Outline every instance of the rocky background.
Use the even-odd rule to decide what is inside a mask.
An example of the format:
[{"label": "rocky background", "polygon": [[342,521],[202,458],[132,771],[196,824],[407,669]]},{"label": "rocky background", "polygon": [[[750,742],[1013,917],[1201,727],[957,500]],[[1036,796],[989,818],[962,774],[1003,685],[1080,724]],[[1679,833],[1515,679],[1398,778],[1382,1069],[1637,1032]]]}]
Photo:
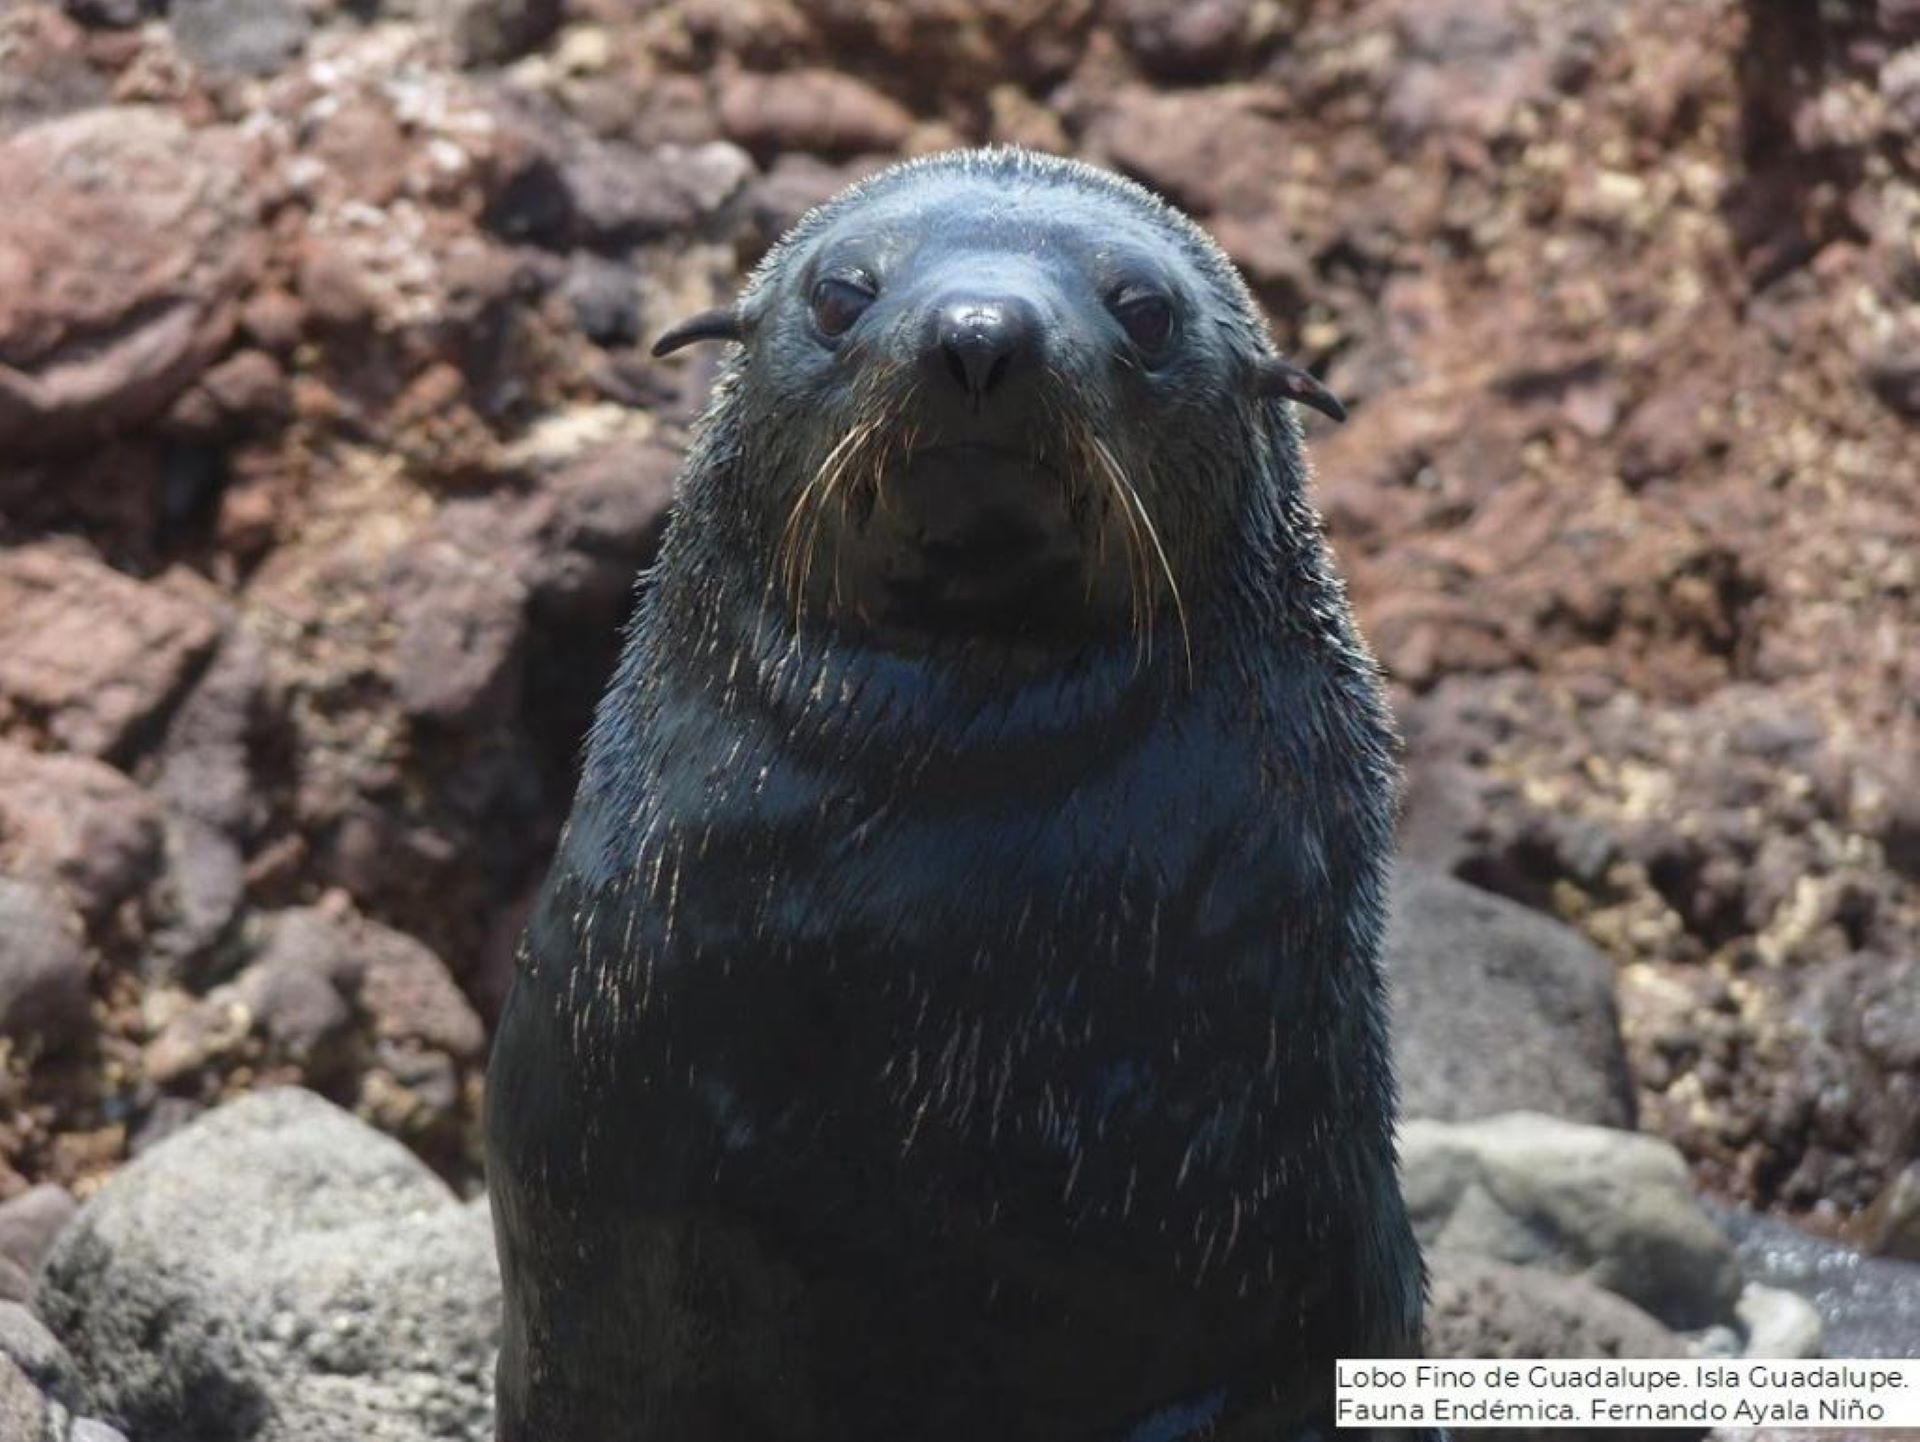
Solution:
[{"label": "rocky background", "polygon": [[646,359],[653,332],[717,299],[803,209],[894,155],[995,140],[1083,155],[1138,177],[1200,216],[1247,271],[1282,340],[1353,406],[1344,430],[1311,420],[1321,503],[1408,732],[1409,797],[1396,946],[1410,1197],[1435,1258],[1435,1348],[1457,1353],[1919,1352],[1920,1074],[1920,4],[1909,0],[268,0],[4,0],[0,36],[0,1299],[0,1437],[68,1439],[173,1439],[485,1437],[493,1288],[474,1127],[487,1038],[637,572],[654,552],[711,361]]}]

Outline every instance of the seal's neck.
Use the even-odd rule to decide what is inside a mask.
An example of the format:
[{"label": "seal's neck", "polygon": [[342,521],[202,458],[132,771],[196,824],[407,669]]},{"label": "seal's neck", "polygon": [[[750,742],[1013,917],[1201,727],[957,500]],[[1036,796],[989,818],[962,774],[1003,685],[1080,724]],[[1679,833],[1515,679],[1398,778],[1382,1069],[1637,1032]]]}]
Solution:
[{"label": "seal's neck", "polygon": [[[777,600],[751,599],[724,591],[704,597],[702,664],[686,678],[722,711],[757,716],[791,741],[829,738],[840,745],[877,742],[913,751],[957,754],[999,746],[1085,738],[1091,723],[1176,714],[1194,701],[1203,673],[1188,664],[1187,641],[1178,633],[1136,638],[1124,635],[1091,636],[1074,645],[1024,644],[1002,638],[955,638],[949,643],[900,649],[856,628],[796,618]],[[662,591],[663,608],[692,600]]]}]

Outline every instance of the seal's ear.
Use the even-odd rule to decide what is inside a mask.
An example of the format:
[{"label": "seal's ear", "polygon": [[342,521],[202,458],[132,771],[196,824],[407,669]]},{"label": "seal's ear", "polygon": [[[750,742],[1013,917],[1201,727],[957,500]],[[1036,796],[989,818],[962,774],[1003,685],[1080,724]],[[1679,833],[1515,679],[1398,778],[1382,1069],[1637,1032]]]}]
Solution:
[{"label": "seal's ear", "polygon": [[1343,404],[1319,381],[1309,373],[1277,357],[1268,357],[1259,362],[1256,384],[1259,393],[1266,396],[1288,400],[1311,407],[1338,422],[1346,422],[1348,414]]},{"label": "seal's ear", "polygon": [[651,346],[651,354],[656,358],[665,356],[688,345],[706,340],[740,341],[745,337],[738,315],[730,308],[716,308],[695,315],[664,332]]}]

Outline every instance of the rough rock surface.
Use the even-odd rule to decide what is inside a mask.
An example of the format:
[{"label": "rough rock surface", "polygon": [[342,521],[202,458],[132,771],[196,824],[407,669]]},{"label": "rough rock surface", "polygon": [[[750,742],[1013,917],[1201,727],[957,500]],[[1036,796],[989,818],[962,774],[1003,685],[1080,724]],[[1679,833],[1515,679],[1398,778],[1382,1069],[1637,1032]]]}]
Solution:
[{"label": "rough rock surface", "polygon": [[0,222],[0,445],[25,447],[150,418],[219,353],[234,324],[233,307],[259,247],[252,233],[246,150],[238,135],[225,129],[191,129],[169,110],[131,106],[88,110],[26,129],[0,145],[0,191],[10,198]]},{"label": "rough rock surface", "polygon": [[76,547],[57,543],[17,548],[0,555],[0,721],[13,735],[40,732],[65,750],[94,757],[124,752],[140,727],[152,721],[211,650],[219,634],[218,622],[203,603],[128,579]]},{"label": "rough rock surface", "polygon": [[52,888],[0,877],[0,1036],[57,1048],[71,1041],[87,1024],[89,963],[79,917]]},{"label": "rough rock surface", "polygon": [[1598,1125],[1624,1127],[1632,1122],[1633,1094],[1613,1001],[1611,962],[1578,933],[1515,903],[1418,866],[1402,865],[1396,879],[1386,961],[1394,1002],[1394,1039],[1404,1115],[1451,1122],[1527,1108]]},{"label": "rough rock surface", "polygon": [[1634,1357],[1686,1356],[1686,1343],[1658,1321],[1629,1302],[1582,1279],[1442,1249],[1429,1254],[1430,1293],[1426,1335],[1428,1355],[1443,1359]]},{"label": "rough rock surface", "polygon": [[1863,1238],[1869,1248],[1876,1252],[1920,1263],[1920,1161],[1909,1164],[1890,1184],[1862,1219]]},{"label": "rough rock surface", "polygon": [[1692,1196],[1683,1160],[1669,1145],[1637,1134],[1567,1122],[1535,1113],[1514,1113],[1458,1125],[1418,1120],[1404,1126],[1401,1141],[1403,1185],[1411,1218],[1423,1245],[1581,1277],[1633,1302],[1671,1327],[1692,1330],[1730,1319],[1741,1288],[1732,1246]]},{"label": "rough rock surface", "polygon": [[443,1163],[461,1157],[467,1140],[462,1126],[484,1051],[483,1024],[439,957],[405,934],[356,915],[336,896],[321,906],[290,909],[261,920],[259,941],[237,976],[197,998],[172,987],[152,992],[148,1005],[158,1024],[143,1057],[148,1076],[179,1093],[211,1099],[224,1091],[228,1077],[249,1075],[303,1077]]},{"label": "rough rock surface", "polygon": [[[1633,1304],[1586,1281],[1455,1252],[1437,1251],[1429,1255],[1430,1291],[1426,1330],[1426,1355],[1436,1359],[1567,1358],[1669,1358],[1689,1355],[1688,1343]],[[1625,1438],[1699,1436],[1699,1431],[1626,1432],[1574,1429],[1479,1429],[1453,1428],[1453,1437],[1508,1440],[1580,1438],[1596,1442]]]},{"label": "rough rock surface", "polygon": [[162,839],[160,810],[151,797],[115,768],[85,757],[30,752],[0,740],[0,859],[10,877],[58,884],[83,914],[97,921],[140,892],[151,881],[159,865]]},{"label": "rough rock surface", "polygon": [[39,1306],[86,1376],[90,1404],[145,1442],[275,1442],[349,1435],[377,1442],[491,1438],[489,1373],[497,1340],[498,1286],[485,1210],[463,1204],[403,1147],[302,1090],[260,1092],[205,1117],[131,1163],[87,1204],[49,1261]]},{"label": "rough rock surface", "polygon": [[53,1184],[42,1184],[31,1188],[0,1204],[0,1258],[17,1269],[27,1280],[29,1298],[38,1273],[59,1233],[72,1219],[77,1209],[75,1199],[63,1188]]}]

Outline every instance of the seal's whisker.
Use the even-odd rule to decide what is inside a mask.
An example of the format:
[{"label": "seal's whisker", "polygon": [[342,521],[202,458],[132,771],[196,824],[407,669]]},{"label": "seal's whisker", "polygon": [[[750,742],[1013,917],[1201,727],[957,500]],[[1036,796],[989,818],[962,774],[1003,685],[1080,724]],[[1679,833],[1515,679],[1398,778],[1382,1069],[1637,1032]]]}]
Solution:
[{"label": "seal's whisker", "polygon": [[822,482],[808,510],[805,543],[798,551],[799,571],[793,594],[794,607],[797,615],[804,604],[805,591],[810,580],[821,529],[825,525],[827,505],[834,498],[851,463],[878,428],[882,417],[869,416],[857,422],[826,462],[817,477]]},{"label": "seal's whisker", "polygon": [[[1042,392],[1040,404],[1051,433],[1062,437],[1062,460],[1069,492],[1069,507],[1077,514],[1082,506],[1089,508],[1100,493],[1108,489],[1089,484],[1088,475],[1095,467],[1089,464],[1088,449],[1081,434],[1081,423],[1077,414],[1068,410],[1056,387],[1050,386]],[[1098,577],[1105,572],[1109,529],[1104,511],[1095,527],[1095,566],[1087,569],[1086,594],[1091,599]],[[1049,375],[1061,390],[1068,385],[1067,378],[1050,369]]]},{"label": "seal's whisker", "polygon": [[1187,670],[1191,682],[1193,671],[1191,634],[1183,599],[1175,573],[1154,522],[1136,488],[1101,441],[1095,437],[1095,443],[1104,452],[1125,495],[1136,511],[1166,580],[1181,632]]},{"label": "seal's whisker", "polygon": [[[783,578],[796,617],[802,612],[829,507],[837,505],[843,520],[848,519],[852,502],[861,495],[876,503],[886,468],[894,453],[900,417],[913,402],[919,382],[913,379],[898,395],[891,394],[906,365],[878,365],[861,378],[854,391],[851,423],[835,445],[824,456],[790,508],[768,585]],[[833,565],[833,605],[841,604],[840,545],[837,537]]]},{"label": "seal's whisker", "polygon": [[1080,448],[1090,463],[1089,468],[1100,476],[1126,527],[1130,622],[1137,648],[1137,664],[1144,665],[1150,660],[1153,624],[1152,589],[1137,519],[1126,498],[1130,488],[1111,453],[1086,421],[1076,418],[1073,433]]},{"label": "seal's whisker", "polygon": [[[797,617],[801,610],[806,579],[799,542],[801,527],[817,515],[819,498],[830,483],[830,477],[849,452],[857,448],[872,422],[868,420],[857,420],[826,455],[791,507],[778,552],[778,570],[787,579],[790,601]],[[810,550],[814,527],[808,530],[808,550]]]}]

